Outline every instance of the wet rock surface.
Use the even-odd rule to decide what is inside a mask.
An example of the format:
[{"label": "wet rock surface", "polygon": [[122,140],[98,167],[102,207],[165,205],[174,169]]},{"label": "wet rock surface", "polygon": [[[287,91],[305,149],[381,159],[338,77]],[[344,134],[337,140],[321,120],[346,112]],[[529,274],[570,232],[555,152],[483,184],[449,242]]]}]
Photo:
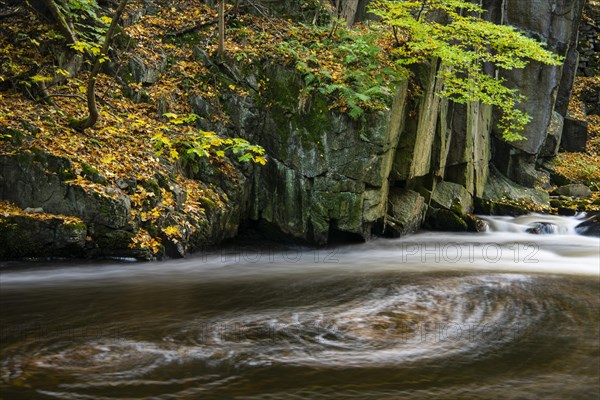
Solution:
[{"label": "wet rock surface", "polygon": [[592,216],[585,221],[578,225],[576,228],[577,233],[587,236],[597,237],[600,238],[600,213]]}]

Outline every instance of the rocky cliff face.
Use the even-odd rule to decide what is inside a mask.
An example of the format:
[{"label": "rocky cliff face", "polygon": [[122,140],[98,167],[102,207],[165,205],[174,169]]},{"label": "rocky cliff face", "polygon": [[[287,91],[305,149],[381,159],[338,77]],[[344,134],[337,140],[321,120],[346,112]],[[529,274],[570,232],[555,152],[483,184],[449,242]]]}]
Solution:
[{"label": "rocky cliff face", "polygon": [[[535,168],[536,162],[541,157],[556,155],[557,148],[550,143],[561,139],[555,128],[566,115],[567,107],[578,61],[577,44],[577,34],[584,2],[583,0],[542,1],[534,0],[521,1],[513,0],[484,0],[484,7],[490,10],[489,19],[496,23],[513,25],[539,40],[547,43],[549,49],[565,57],[564,65],[556,67],[543,65],[533,62],[524,69],[503,72],[502,77],[506,79],[508,85],[519,90],[527,99],[521,106],[532,118],[526,129],[526,140],[513,143],[508,146],[496,141],[493,162],[500,172],[520,184],[531,187],[547,184],[549,177]],[[545,144],[550,151],[542,151]]]},{"label": "rocky cliff face", "polygon": [[[0,258],[85,256],[90,257],[130,257],[147,260],[154,256],[151,247],[134,245],[139,241],[162,236],[162,248],[155,252],[175,257],[219,243],[236,235],[242,216],[239,207],[224,207],[206,204],[201,214],[192,211],[186,206],[187,196],[181,184],[172,180],[170,176],[157,171],[153,180],[122,182],[120,188],[101,185],[102,176],[93,178],[96,182],[81,183],[74,181],[75,173],[73,164],[69,158],[54,156],[38,149],[17,154],[0,154],[0,199],[9,201],[25,210],[14,214],[0,215]],[[147,193],[153,208],[169,199],[168,214],[152,222],[132,215],[132,193]],[[230,183],[216,190],[214,199],[226,198],[237,204],[245,204],[248,193],[245,185],[233,184],[232,180],[244,179],[243,174],[219,180]],[[182,234],[178,240],[172,241],[161,231],[168,226],[177,227]],[[203,176],[203,190],[212,191],[216,186],[210,184],[210,177]]]},{"label": "rocky cliff face", "polygon": [[[226,106],[234,117],[233,132],[247,132],[247,138],[264,146],[269,155],[269,164],[255,170],[248,180],[252,192],[246,214],[249,219],[266,223],[294,238],[323,245],[333,236],[341,233],[358,238],[368,237],[373,225],[385,216],[389,187],[389,178],[403,126],[407,103],[406,82],[400,85],[396,94],[389,96],[389,110],[368,115],[362,122],[352,120],[347,115],[331,112],[324,96],[314,96],[305,104],[299,103],[299,95],[302,84],[294,72],[282,67],[270,66],[261,69],[245,72],[249,79],[269,81],[269,85],[260,96],[242,98],[232,97]],[[204,110],[198,107],[196,111],[202,118]]]},{"label": "rocky cliff face", "polygon": [[[439,98],[441,83],[436,79],[437,65],[435,61],[415,68],[415,76],[423,92],[419,95],[406,98],[406,86],[401,86],[388,112],[370,116],[363,127],[341,115],[329,114],[320,99],[313,99],[308,111],[288,107],[296,102],[297,92],[287,91],[287,98],[276,99],[282,89],[298,87],[293,76],[281,71],[274,73],[271,97],[288,106],[263,112],[256,107],[253,112],[264,122],[258,127],[239,125],[267,149],[273,163],[255,176],[253,201],[249,218],[268,222],[291,236],[321,243],[340,231],[366,239],[371,233],[397,235],[413,230],[423,221],[438,218],[439,210],[452,211],[460,220],[478,204],[483,212],[516,212],[514,208],[493,207],[493,203],[507,197],[542,206],[548,204],[548,194],[534,188],[547,185],[550,175],[536,168],[538,161],[556,154],[577,63],[577,31],[584,0],[566,0],[557,2],[484,0],[491,21],[516,26],[548,44],[549,48],[566,57],[563,67],[553,67],[532,63],[525,70],[502,73],[509,85],[520,90],[528,99],[522,106],[533,118],[525,134],[527,140],[509,144],[500,141],[493,128],[496,115],[490,107],[479,103],[459,105]],[[404,202],[415,203],[414,207],[399,207]]]},{"label": "rocky cliff face", "polygon": [[[168,176],[157,174],[153,182],[137,182],[101,193],[69,183],[73,169],[68,160],[41,153],[0,156],[0,199],[9,200],[22,207],[38,207],[49,213],[79,216],[73,241],[56,233],[67,224],[54,217],[44,227],[55,255],[62,255],[67,247],[72,254],[148,257],[129,245],[141,227],[159,236],[166,226],[177,226],[184,235],[175,243],[165,240],[168,255],[178,255],[235,235],[242,221],[252,221],[267,232],[276,232],[292,239],[321,245],[333,240],[367,240],[371,235],[400,236],[422,228],[478,231],[483,226],[468,213],[518,213],[548,204],[548,194],[536,188],[548,182],[548,174],[538,169],[539,161],[557,154],[570,90],[577,64],[577,27],[584,1],[485,0],[490,21],[515,25],[541,40],[567,59],[561,68],[532,64],[523,70],[503,74],[506,81],[529,98],[523,106],[533,118],[525,134],[527,140],[509,144],[499,140],[493,126],[497,116],[490,106],[475,102],[461,106],[438,97],[442,84],[437,78],[438,61],[431,60],[413,68],[414,82],[404,81],[386,99],[387,108],[355,120],[342,113],[331,111],[325,95],[300,96],[303,83],[293,68],[264,63],[247,67],[233,60],[212,60],[199,48],[194,57],[205,66],[250,89],[243,94],[224,94],[217,106],[225,110],[231,123],[227,128],[231,136],[242,136],[265,147],[269,161],[265,167],[248,167],[234,163],[226,177],[207,164],[187,174],[218,191],[218,198],[227,199],[225,207],[205,206],[206,216],[186,215],[185,191]],[[156,226],[132,217],[129,199],[124,193],[137,186],[155,194],[157,205],[165,195],[174,199],[167,217]],[[127,80],[152,86],[168,66],[166,56],[153,63],[135,56],[128,62]],[[224,126],[209,121],[217,105],[195,93],[185,93],[192,112],[200,116],[199,127],[223,132]],[[299,2],[262,2],[263,7],[276,7],[280,12],[314,14],[303,9]],[[365,1],[354,1],[346,10],[348,20],[363,18]],[[0,256],[23,256],[33,253],[31,247]],[[167,100],[159,100],[156,107],[160,116],[167,110]],[[505,197],[522,202],[523,207],[502,204]],[[137,101],[144,101],[139,92],[130,94]],[[258,90],[258,82],[268,82]],[[4,228],[15,224],[5,221]]]}]

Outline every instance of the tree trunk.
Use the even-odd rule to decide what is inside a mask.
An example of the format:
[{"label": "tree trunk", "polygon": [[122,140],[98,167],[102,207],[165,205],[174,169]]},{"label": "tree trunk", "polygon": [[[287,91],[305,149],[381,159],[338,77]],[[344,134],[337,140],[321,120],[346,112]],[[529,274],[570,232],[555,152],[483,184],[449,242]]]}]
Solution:
[{"label": "tree trunk", "polygon": [[101,68],[101,58],[107,56],[113,36],[118,25],[118,22],[124,10],[128,0],[121,0],[106,34],[103,45],[101,54],[96,59],[91,71],[87,86],[87,103],[89,116],[81,120],[75,120],[71,121],[71,126],[75,129],[80,131],[92,127],[97,122],[99,115],[96,102],[95,93],[95,87],[97,76]]},{"label": "tree trunk", "polygon": [[345,0],[343,6],[341,15],[346,21],[348,28],[354,24],[360,0]]}]

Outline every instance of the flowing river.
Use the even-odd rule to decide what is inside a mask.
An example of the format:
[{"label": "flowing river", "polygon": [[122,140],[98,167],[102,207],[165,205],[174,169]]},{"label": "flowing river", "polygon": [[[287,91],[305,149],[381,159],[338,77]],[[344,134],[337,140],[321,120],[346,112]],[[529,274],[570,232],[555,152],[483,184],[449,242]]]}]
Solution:
[{"label": "flowing river", "polygon": [[[262,244],[260,248],[247,243],[231,245],[222,250],[178,260],[150,263],[98,262],[62,263],[4,263],[0,269],[0,399],[503,399],[600,399],[600,290],[599,285],[600,239],[575,235],[576,218],[533,215],[519,218],[488,217],[489,231],[479,234],[422,233],[399,239],[378,239],[367,243],[318,250]],[[525,230],[541,225],[548,234],[534,235]]]}]

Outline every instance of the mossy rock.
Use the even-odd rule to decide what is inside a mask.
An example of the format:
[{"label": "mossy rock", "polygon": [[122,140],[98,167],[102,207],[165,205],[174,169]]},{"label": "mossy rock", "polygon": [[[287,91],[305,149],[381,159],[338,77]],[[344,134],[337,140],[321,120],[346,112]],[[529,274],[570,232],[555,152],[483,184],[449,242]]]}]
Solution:
[{"label": "mossy rock", "polygon": [[135,236],[133,232],[123,230],[103,228],[98,228],[94,236],[94,240],[101,249],[114,250],[120,250],[129,249],[129,246],[132,242],[133,237]]},{"label": "mossy rock", "polygon": [[456,213],[464,214],[470,212],[472,208],[472,200],[471,196],[463,186],[455,183],[442,181],[442,182],[438,183],[431,197],[431,202],[438,208],[442,208],[453,211]]},{"label": "mossy rock", "polygon": [[525,215],[531,213],[533,209],[528,208],[526,204],[520,204],[514,203],[507,201],[497,201],[481,199],[476,199],[475,204],[475,211],[477,214],[492,215],[497,215],[516,216]]},{"label": "mossy rock", "polygon": [[483,220],[474,215],[470,214],[466,214],[462,216],[463,220],[466,222],[468,229],[469,232],[485,232],[487,228],[487,223]]},{"label": "mossy rock", "polygon": [[107,185],[107,180],[97,169],[85,162],[81,161],[80,165],[82,169],[82,176],[92,181],[103,185]]},{"label": "mossy rock", "polygon": [[469,228],[463,217],[450,210],[429,208],[425,222],[425,228],[428,229],[438,231],[461,232],[466,232]]},{"label": "mossy rock", "polygon": [[77,178],[72,161],[66,157],[56,156],[34,147],[29,155],[31,157],[34,164],[40,164],[44,171],[57,175],[61,181],[63,181]]},{"label": "mossy rock", "polygon": [[58,216],[53,218],[44,213],[44,220],[35,214],[29,215],[16,215],[0,218],[0,258],[11,259],[30,257],[50,258],[55,257],[80,257],[84,255],[85,240],[87,233],[87,226],[83,223],[74,223],[68,222]]}]

